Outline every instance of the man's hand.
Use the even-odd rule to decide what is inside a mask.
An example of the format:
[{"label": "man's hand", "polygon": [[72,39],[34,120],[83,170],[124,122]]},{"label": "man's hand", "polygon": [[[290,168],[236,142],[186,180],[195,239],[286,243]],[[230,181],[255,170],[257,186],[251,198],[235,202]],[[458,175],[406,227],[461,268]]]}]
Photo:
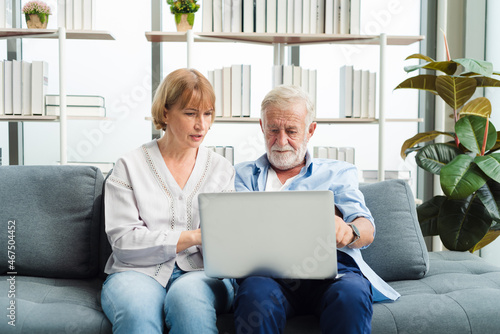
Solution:
[{"label": "man's hand", "polygon": [[[348,247],[353,248],[361,248],[370,244],[373,242],[374,236],[373,237],[374,229],[372,223],[367,219],[362,217],[358,217],[351,223],[355,224],[359,231],[361,237],[355,242]],[[335,218],[336,232],[336,236],[337,248],[342,248],[348,245],[353,241],[355,236],[351,227],[340,217],[336,214]]]}]

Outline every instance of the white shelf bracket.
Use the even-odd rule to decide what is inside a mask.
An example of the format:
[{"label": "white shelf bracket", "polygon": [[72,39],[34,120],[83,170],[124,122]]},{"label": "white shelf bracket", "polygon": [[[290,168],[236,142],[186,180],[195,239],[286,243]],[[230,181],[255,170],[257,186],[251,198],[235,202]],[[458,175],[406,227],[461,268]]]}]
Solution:
[{"label": "white shelf bracket", "polygon": [[58,31],[59,51],[59,84],[60,106],[60,115],[59,119],[60,123],[60,164],[63,165],[67,164],[67,125],[66,102],[66,78],[65,73],[66,63],[66,31],[65,27],[59,27]]},{"label": "white shelf bracket", "polygon": [[386,59],[387,37],[385,33],[381,33],[379,41],[380,49],[380,55],[379,86],[380,91],[379,96],[379,121],[378,164],[378,180],[382,182],[385,178],[384,148],[385,144],[385,121],[386,123],[385,115],[386,83],[385,84],[386,72]]}]

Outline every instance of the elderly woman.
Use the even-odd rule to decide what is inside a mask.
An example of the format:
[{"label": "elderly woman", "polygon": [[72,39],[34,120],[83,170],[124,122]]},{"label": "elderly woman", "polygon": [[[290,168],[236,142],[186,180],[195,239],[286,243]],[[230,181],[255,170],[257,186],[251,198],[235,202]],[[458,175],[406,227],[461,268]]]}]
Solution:
[{"label": "elderly woman", "polygon": [[192,69],[180,69],[168,74],[156,92],[152,107],[152,114],[156,128],[166,131],[161,138],[145,144],[120,158],[105,185],[105,208],[106,230],[113,252],[107,263],[105,271],[109,275],[103,285],[102,296],[102,307],[113,326],[113,333],[162,333],[166,324],[171,333],[217,333],[216,312],[227,312],[232,304],[234,292],[230,281],[208,278],[203,270],[198,194],[204,192],[232,191],[234,187],[234,169],[226,159],[200,145],[214,120],[215,95],[212,86],[202,74]]}]

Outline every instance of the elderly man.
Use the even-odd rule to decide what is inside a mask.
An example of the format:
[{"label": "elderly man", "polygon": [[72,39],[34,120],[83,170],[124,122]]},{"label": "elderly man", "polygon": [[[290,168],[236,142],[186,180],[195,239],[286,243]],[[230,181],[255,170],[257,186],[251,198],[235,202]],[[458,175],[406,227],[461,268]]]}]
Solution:
[{"label": "elderly man", "polygon": [[261,126],[265,139],[266,153],[257,160],[236,165],[236,191],[329,190],[334,193],[335,206],[336,242],[339,274],[345,274],[338,279],[324,280],[285,280],[259,276],[253,276],[240,280],[235,305],[235,323],[238,333],[283,333],[286,319],[299,314],[317,314],[322,333],[370,333],[373,301],[396,300],[400,295],[374,273],[361,257],[360,249],[368,246],[374,239],[375,229],[371,213],[365,205],[363,195],[358,189],[357,169],[349,163],[333,160],[312,159],[306,145],[315,132],[314,107],[308,95],[297,86],[278,86],[267,94],[261,105]]}]

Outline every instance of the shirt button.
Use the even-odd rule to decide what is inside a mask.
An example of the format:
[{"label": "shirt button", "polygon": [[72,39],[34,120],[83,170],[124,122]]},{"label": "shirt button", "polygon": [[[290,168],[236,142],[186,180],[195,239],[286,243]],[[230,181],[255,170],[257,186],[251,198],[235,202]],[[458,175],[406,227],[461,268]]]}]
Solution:
[{"label": "shirt button", "polygon": [[178,199],[181,200],[183,200],[183,196],[181,194]]}]

